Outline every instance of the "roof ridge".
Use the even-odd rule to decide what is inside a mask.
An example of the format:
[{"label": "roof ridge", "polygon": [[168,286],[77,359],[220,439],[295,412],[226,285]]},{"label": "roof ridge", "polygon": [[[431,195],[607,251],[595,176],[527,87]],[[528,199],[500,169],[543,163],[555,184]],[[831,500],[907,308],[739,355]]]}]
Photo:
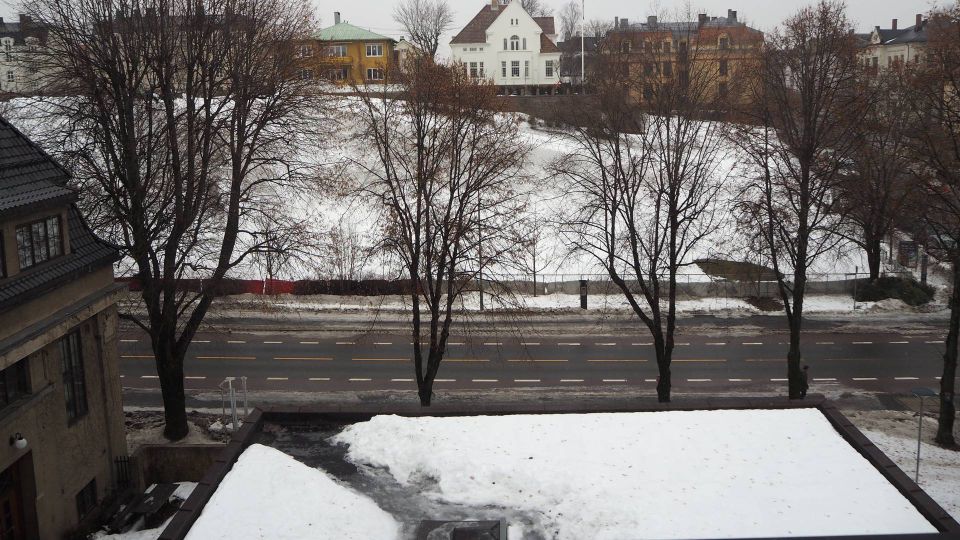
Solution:
[{"label": "roof ridge", "polygon": [[[4,125],[25,142],[29,146],[40,153],[42,155],[36,161],[43,161],[44,159],[51,163],[65,175],[67,180],[73,178],[73,175],[55,159],[29,137],[0,115],[0,125]],[[71,190],[76,191],[74,188],[68,186],[65,181],[64,186]]]}]

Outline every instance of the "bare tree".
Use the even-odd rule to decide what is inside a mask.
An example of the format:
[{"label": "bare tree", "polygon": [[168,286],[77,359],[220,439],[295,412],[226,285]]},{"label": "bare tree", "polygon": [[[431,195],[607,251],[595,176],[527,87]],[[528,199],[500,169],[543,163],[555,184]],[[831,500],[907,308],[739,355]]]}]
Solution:
[{"label": "bare tree", "polygon": [[581,3],[577,0],[569,0],[560,10],[558,15],[560,26],[560,34],[563,41],[566,41],[579,34],[583,16],[583,12],[581,8]]},{"label": "bare tree", "polygon": [[403,27],[410,38],[410,42],[416,47],[421,54],[434,58],[439,48],[440,40],[444,33],[453,26],[453,12],[446,0],[402,0],[395,6],[393,16],[395,21]]},{"label": "bare tree", "polygon": [[[703,122],[704,115],[718,108],[717,87],[719,72],[708,48],[699,46],[710,40],[699,38],[700,29],[692,24],[673,39],[689,44],[682,52],[673,48],[628,46],[627,42],[650,39],[650,35],[623,33],[605,43],[593,81],[600,109],[582,112],[569,138],[576,149],[556,163],[555,172],[568,179],[572,212],[565,216],[565,232],[575,246],[594,258],[604,269],[653,338],[659,374],[657,390],[659,401],[670,402],[672,357],[676,327],[677,275],[682,268],[693,263],[691,253],[715,227],[718,197],[728,173],[720,168],[724,142],[719,122]],[[672,66],[668,75],[662,71],[667,62]]]},{"label": "bare tree", "polygon": [[860,97],[867,102],[862,107],[864,115],[847,119],[854,122],[851,133],[856,144],[852,147],[850,171],[839,182],[840,209],[854,231],[847,237],[867,254],[869,277],[872,281],[879,278],[883,256],[883,242],[894,230],[901,216],[908,193],[908,177],[911,167],[906,134],[910,123],[910,111],[906,102],[911,94],[904,82],[905,74],[900,70],[890,70],[873,77],[864,77]]},{"label": "bare tree", "polygon": [[822,1],[815,6],[805,8],[786,20],[780,29],[768,37],[766,48],[755,71],[758,75],[750,92],[749,123],[736,126],[733,138],[751,165],[752,180],[740,195],[739,211],[744,230],[754,231],[754,248],[772,263],[790,330],[790,342],[787,360],[790,398],[800,399],[802,387],[800,338],[803,324],[803,309],[809,269],[817,260],[836,250],[843,239],[839,233],[844,222],[838,195],[840,183],[846,172],[854,144],[853,124],[843,117],[858,117],[863,112],[863,100],[858,99],[856,81],[860,72],[854,35],[845,14],[845,5],[835,1]]},{"label": "bare tree", "polygon": [[[267,248],[254,231],[259,203],[280,184],[292,189],[301,175],[296,140],[314,124],[312,90],[296,76],[298,65],[291,44],[309,34],[311,17],[302,3],[280,0],[35,0],[27,11],[51,32],[44,59],[53,77],[48,92],[73,97],[50,100],[46,107],[63,120],[58,149],[85,188],[83,205],[102,233],[121,246],[141,287],[142,313],[123,314],[150,335],[163,397],[167,438],[175,441],[188,435],[184,388],[184,357],[214,298],[218,284],[251,254]],[[205,289],[198,294],[179,289],[176,282],[184,277],[204,277]]]},{"label": "bare tree", "polygon": [[321,270],[322,275],[329,276],[337,280],[354,281],[362,279],[365,270],[373,252],[373,247],[364,235],[356,229],[354,225],[342,219],[338,224],[330,228],[326,236],[322,251],[324,264]]},{"label": "bare tree", "polygon": [[613,29],[613,24],[611,21],[603,19],[593,19],[586,22],[586,27],[585,36],[601,39],[605,37],[609,31]]},{"label": "bare tree", "polygon": [[398,95],[362,95],[364,139],[374,151],[373,160],[359,162],[371,178],[362,191],[381,203],[386,246],[397,254],[411,283],[413,351],[420,404],[430,406],[433,384],[445,354],[456,305],[477,277],[480,268],[494,266],[502,257],[510,240],[504,236],[517,218],[518,197],[513,191],[528,149],[519,142],[517,119],[500,114],[494,86],[471,78],[462,67],[415,61],[408,62],[395,82],[404,88]]},{"label": "bare tree", "polygon": [[936,10],[929,16],[929,40],[924,60],[917,68],[913,80],[910,104],[914,119],[913,129],[905,131],[917,158],[915,167],[921,190],[914,211],[926,227],[925,243],[940,260],[951,263],[953,278],[950,305],[951,314],[947,334],[940,388],[940,406],[936,441],[941,445],[956,447],[956,441],[953,433],[956,413],[955,396],[958,347],[960,340],[960,100],[957,93],[960,88],[960,5]]},{"label": "bare tree", "polygon": [[548,269],[555,264],[559,255],[556,249],[556,244],[550,241],[556,238],[557,232],[552,223],[541,213],[532,210],[524,219],[518,221],[514,230],[513,248],[505,262],[505,266],[527,275],[532,276],[534,296],[538,296],[542,278],[538,283],[538,279]]},{"label": "bare tree", "polygon": [[547,17],[553,14],[553,10],[541,0],[521,0],[521,4],[524,10],[532,17]]}]

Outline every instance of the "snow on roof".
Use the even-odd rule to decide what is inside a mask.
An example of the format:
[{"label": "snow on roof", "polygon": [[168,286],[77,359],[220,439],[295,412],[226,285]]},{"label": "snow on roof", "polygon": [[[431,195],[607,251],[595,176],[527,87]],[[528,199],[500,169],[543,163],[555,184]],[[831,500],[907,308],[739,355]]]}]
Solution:
[{"label": "snow on roof", "polygon": [[757,410],[679,411],[611,414],[409,418],[383,415],[348,427],[334,440],[349,445],[348,457],[352,462],[386,468],[397,481],[407,486],[423,478],[433,478],[426,496],[454,504],[505,507],[536,516],[546,536],[564,539],[603,538],[700,538],[932,533],[937,531],[880,472],[851,446],[816,408],[791,410]]},{"label": "snow on roof", "polygon": [[370,499],[343,486],[324,472],[307,466],[279,451],[256,443],[245,450],[213,495],[187,536],[187,540],[237,540],[251,538],[268,538],[272,540],[300,540],[308,538],[328,538],[342,540],[399,539],[400,524],[389,514],[382,510]]}]

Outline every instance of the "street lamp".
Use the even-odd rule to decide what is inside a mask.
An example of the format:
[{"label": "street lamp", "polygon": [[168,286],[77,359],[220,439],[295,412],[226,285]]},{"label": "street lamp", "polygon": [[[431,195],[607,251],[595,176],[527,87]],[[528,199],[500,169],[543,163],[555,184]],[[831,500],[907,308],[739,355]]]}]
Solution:
[{"label": "street lamp", "polygon": [[920,412],[918,430],[918,440],[916,460],[915,481],[919,485],[920,456],[921,452],[921,445],[924,410],[924,397],[933,397],[937,395],[933,390],[925,387],[912,389],[912,394],[920,399]]}]

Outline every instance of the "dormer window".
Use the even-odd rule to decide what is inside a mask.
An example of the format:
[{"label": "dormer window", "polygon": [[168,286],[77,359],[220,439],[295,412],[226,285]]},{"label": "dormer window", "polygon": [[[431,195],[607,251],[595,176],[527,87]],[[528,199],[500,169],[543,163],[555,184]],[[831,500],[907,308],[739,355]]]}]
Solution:
[{"label": "dormer window", "polygon": [[16,227],[16,237],[20,270],[25,270],[55,258],[63,255],[62,237],[59,216],[51,216],[46,218]]},{"label": "dormer window", "polygon": [[512,51],[516,51],[520,50],[520,38],[515,35],[510,38],[510,50]]}]

